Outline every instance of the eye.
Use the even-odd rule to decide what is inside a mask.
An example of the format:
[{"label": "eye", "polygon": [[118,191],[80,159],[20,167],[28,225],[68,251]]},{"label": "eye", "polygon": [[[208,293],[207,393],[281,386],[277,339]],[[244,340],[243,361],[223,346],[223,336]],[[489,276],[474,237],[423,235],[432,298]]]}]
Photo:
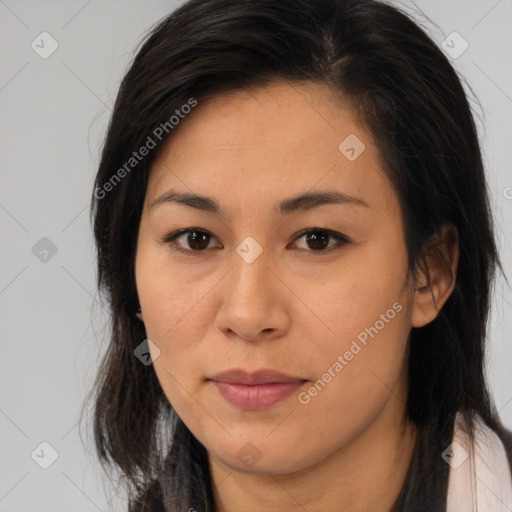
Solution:
[{"label": "eye", "polygon": [[[295,241],[305,237],[306,244],[313,250],[307,252],[314,252],[318,253],[323,252],[331,252],[331,250],[335,249],[342,245],[350,243],[350,239],[343,234],[329,230],[320,228],[316,228],[303,231]],[[329,239],[334,239],[337,243],[329,246]]]},{"label": "eye", "polygon": [[[173,250],[187,254],[204,252],[209,247],[209,243],[213,237],[210,233],[199,228],[192,227],[180,230],[172,233],[161,239],[161,241],[170,245]],[[302,232],[293,242],[305,237],[306,242],[311,250],[306,250],[307,252],[326,253],[340,246],[351,242],[349,238],[340,233],[325,229],[319,228],[315,228]],[[182,238],[188,246],[187,248],[177,242]],[[330,238],[338,243],[329,245]]]},{"label": "eye", "polygon": [[[186,253],[195,252],[202,252],[208,248],[209,242],[212,237],[212,235],[202,229],[193,227],[180,230],[169,235],[163,238],[162,241],[169,244],[173,250]],[[189,249],[185,248],[181,245],[177,244],[176,240],[182,239],[185,235],[189,235],[185,239]]]}]

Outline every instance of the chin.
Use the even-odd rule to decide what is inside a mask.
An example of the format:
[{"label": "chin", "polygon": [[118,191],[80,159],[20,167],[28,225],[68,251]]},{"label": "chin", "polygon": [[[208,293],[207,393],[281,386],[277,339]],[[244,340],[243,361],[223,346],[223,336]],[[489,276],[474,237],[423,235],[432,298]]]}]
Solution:
[{"label": "chin", "polygon": [[254,474],[260,474],[285,475],[303,470],[318,462],[318,450],[312,449],[311,453],[298,452],[294,443],[288,447],[282,446],[280,450],[276,450],[276,446],[268,446],[261,447],[265,444],[262,439],[261,443],[248,441],[239,449],[234,452],[232,451],[233,445],[226,447],[228,451],[220,452],[208,452],[231,470],[241,473]]}]

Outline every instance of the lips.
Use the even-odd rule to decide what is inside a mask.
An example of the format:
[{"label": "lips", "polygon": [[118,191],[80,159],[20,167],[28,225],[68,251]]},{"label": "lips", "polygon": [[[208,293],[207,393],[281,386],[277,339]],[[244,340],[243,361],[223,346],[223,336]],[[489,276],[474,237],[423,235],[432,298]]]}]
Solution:
[{"label": "lips", "polygon": [[269,370],[265,369],[250,373],[243,370],[233,370],[221,373],[209,379],[224,399],[234,406],[247,410],[261,410],[266,409],[283,400],[305,383],[307,381],[299,377],[290,376],[274,370]]},{"label": "lips", "polygon": [[288,383],[306,380],[302,378],[290,376],[278,371],[267,369],[263,369],[250,373],[243,370],[230,370],[217,375],[211,378],[211,380],[223,382],[227,382],[233,384],[245,384],[250,385],[274,383]]}]

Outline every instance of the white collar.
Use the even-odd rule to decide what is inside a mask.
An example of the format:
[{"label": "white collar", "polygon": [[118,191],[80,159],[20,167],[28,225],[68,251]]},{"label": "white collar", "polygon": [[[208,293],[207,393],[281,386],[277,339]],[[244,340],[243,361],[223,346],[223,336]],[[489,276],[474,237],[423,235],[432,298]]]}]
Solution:
[{"label": "white collar", "polygon": [[512,512],[512,478],[506,452],[502,442],[495,432],[491,429],[477,415],[475,429],[475,446],[470,446],[469,437],[463,429],[462,415],[458,413],[455,420],[453,443],[443,452],[442,457],[450,466],[448,487],[447,512]]}]

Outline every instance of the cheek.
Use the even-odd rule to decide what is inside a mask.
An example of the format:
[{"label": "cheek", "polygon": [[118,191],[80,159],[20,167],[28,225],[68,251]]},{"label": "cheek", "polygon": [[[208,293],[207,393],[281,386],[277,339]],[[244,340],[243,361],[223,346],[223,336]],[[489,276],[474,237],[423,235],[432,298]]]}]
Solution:
[{"label": "cheek", "polygon": [[403,324],[408,298],[403,294],[407,270],[406,251],[386,252],[385,248],[375,245],[364,250],[355,251],[343,260],[343,264],[331,274],[336,277],[324,281],[324,285],[320,288],[311,283],[301,292],[307,299],[311,310],[318,321],[319,326],[328,335],[320,341],[325,352],[330,352],[329,347],[339,352],[349,350],[352,342],[357,339],[362,344],[375,337],[389,339],[388,345],[396,338],[402,338]]},{"label": "cheek", "polygon": [[201,334],[211,319],[207,318],[203,309],[204,298],[209,288],[200,284],[180,283],[168,276],[160,277],[152,276],[140,283],[139,296],[144,315],[144,321],[147,337],[156,343],[164,357],[160,358],[159,365],[164,361],[168,364],[175,362],[174,366],[185,369],[188,364],[193,365],[195,352],[199,345]]},{"label": "cheek", "polygon": [[141,244],[138,250],[135,270],[138,295],[144,316],[144,323],[147,337],[159,348],[160,354],[152,364],[163,391],[171,404],[180,415],[193,408],[195,401],[190,399],[197,394],[202,382],[204,369],[201,365],[205,358],[202,341],[212,322],[211,312],[205,310],[209,302],[209,298],[218,277],[212,276],[206,279],[192,279],[183,273],[176,270],[170,265],[166,251],[154,246]]},{"label": "cheek", "polygon": [[367,303],[360,312],[353,314],[343,312],[331,320],[330,328],[336,333],[325,337],[317,336],[314,343],[314,371],[312,377],[313,383],[300,403],[305,403],[318,396],[322,395],[319,401],[333,410],[354,406],[353,412],[362,407],[371,407],[372,396],[377,402],[386,395],[397,383],[402,374],[407,341],[407,323],[406,306],[399,299],[392,302],[393,296],[389,300],[369,307]]},{"label": "cheek", "polygon": [[306,349],[309,355],[314,355],[314,361],[316,384],[303,397],[303,402],[316,401],[319,408],[324,406],[337,410],[352,408],[353,412],[371,408],[386,397],[402,375],[408,330],[408,298],[404,293],[407,265],[405,250],[393,252],[374,247],[364,251],[359,251],[356,258],[347,263],[346,269],[337,273],[338,277],[321,290],[310,289],[309,296],[319,329],[324,335],[315,335],[314,352]]},{"label": "cheek", "polygon": [[207,283],[197,283],[170,266],[168,253],[164,248],[160,247],[142,234],[139,238],[139,243],[135,267],[136,285],[141,307],[144,313],[144,321],[147,333],[161,342],[169,336],[189,314],[194,316],[194,307],[206,292]]},{"label": "cheek", "polygon": [[324,448],[327,452],[335,446],[345,443],[377,417],[389,401],[401,396],[400,384],[404,375],[408,320],[406,299],[400,293],[400,287],[392,283],[382,275],[382,281],[375,281],[376,276],[371,275],[368,281],[346,279],[343,285],[332,290],[329,301],[323,301],[324,307],[319,313],[331,329],[321,329],[326,336],[315,336],[313,345],[305,348],[304,354],[311,357],[312,381],[297,397],[296,419],[306,425],[305,431],[321,432],[322,438],[331,441],[311,441],[307,436],[299,441],[318,455]]}]

